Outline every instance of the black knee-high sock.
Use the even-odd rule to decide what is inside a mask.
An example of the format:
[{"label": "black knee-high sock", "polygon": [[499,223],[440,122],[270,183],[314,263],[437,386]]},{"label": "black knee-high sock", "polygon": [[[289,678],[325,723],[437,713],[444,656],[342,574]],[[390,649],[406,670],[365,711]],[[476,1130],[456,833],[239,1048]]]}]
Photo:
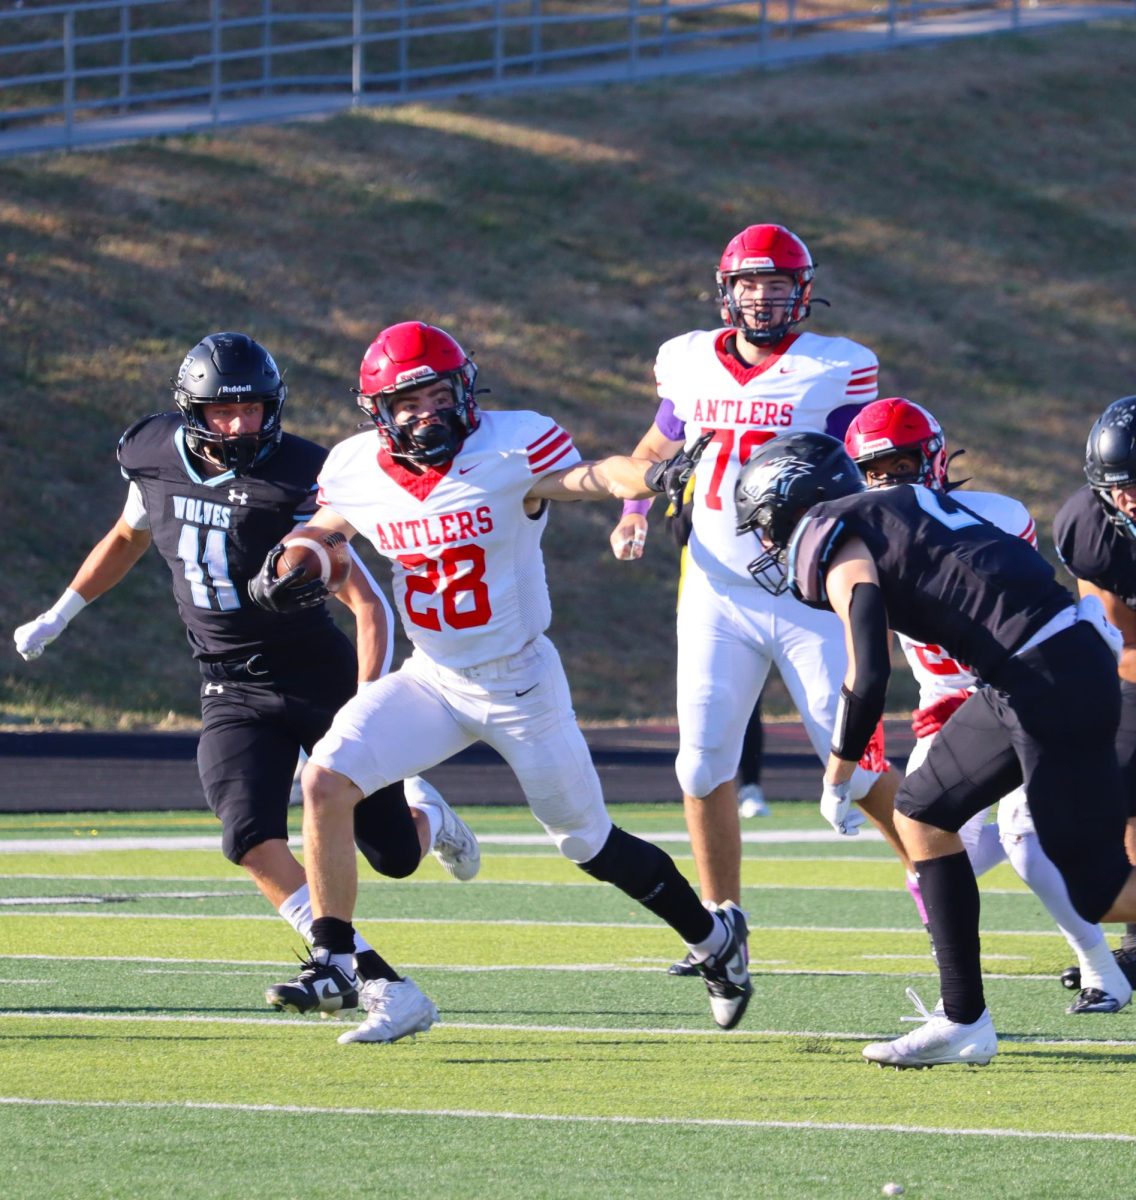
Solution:
[{"label": "black knee-high sock", "polygon": [[948,1018],[956,1023],[969,1024],[979,1019],[986,1006],[981,975],[979,925],[980,903],[978,887],[966,851],[914,863],[936,952],[940,976],[941,995]]},{"label": "black knee-high sock", "polygon": [[578,865],[593,878],[613,884],[672,927],[687,944],[695,944],[709,937],[714,927],[714,918],[702,904],[690,884],[681,874],[668,854],[654,845],[613,826],[604,847],[593,859]]},{"label": "black knee-high sock", "polygon": [[1125,927],[1125,931],[1122,937],[1121,946],[1125,949],[1136,949],[1136,923],[1127,923]]},{"label": "black knee-high sock", "polygon": [[372,949],[356,954],[355,960],[357,973],[361,979],[366,980],[385,979],[391,982],[401,982],[401,977],[377,951]]},{"label": "black knee-high sock", "polygon": [[313,947],[326,950],[332,954],[353,954],[355,946],[354,930],[352,923],[333,917],[323,917],[312,920],[311,939]]}]

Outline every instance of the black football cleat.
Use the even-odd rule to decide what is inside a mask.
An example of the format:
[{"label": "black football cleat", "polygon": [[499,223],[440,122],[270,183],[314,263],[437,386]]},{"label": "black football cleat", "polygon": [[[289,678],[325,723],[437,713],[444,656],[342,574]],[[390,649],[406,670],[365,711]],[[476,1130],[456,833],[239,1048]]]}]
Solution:
[{"label": "black football cleat", "polygon": [[725,925],[727,933],[726,942],[718,954],[700,963],[700,970],[708,991],[713,1018],[721,1029],[732,1029],[741,1021],[753,991],[748,969],[747,924],[742,910],[728,900],[715,911]]},{"label": "black football cleat", "polygon": [[301,972],[291,980],[268,988],[266,992],[266,1003],[280,1011],[290,1010],[302,1014],[317,1012],[328,1014],[356,1008],[359,1001],[356,979],[330,964],[309,959],[303,962]]},{"label": "black football cleat", "polygon": [[1126,1007],[1129,1000],[1122,1000],[1106,992],[1096,988],[1087,988],[1080,991],[1076,999],[1066,1009],[1067,1014],[1100,1013],[1115,1013]]},{"label": "black football cleat", "polygon": [[[1122,947],[1113,951],[1113,956],[1131,986],[1136,987],[1136,947]],[[1064,970],[1059,979],[1065,988],[1074,991],[1081,991],[1081,974],[1079,966],[1072,966]]]},{"label": "black football cleat", "polygon": [[689,952],[685,957],[673,963],[666,969],[666,973],[671,976],[681,977],[700,976],[701,972],[697,963]]}]

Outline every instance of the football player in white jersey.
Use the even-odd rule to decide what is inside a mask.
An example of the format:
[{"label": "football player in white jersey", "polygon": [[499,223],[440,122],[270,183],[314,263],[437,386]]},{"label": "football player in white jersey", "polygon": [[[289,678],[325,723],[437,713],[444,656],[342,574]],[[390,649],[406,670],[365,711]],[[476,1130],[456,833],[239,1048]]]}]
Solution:
[{"label": "football player in white jersey", "polygon": [[[660,404],[653,424],[634,451],[635,456],[665,461],[694,433],[712,435],[697,470],[688,561],[678,612],[677,702],[680,746],[676,766],[703,897],[717,903],[740,900],[741,841],[735,777],[746,723],[772,665],[778,668],[822,763],[828,754],[846,658],[841,626],[833,614],[809,610],[783,589],[774,595],[753,587],[747,568],[750,546],[736,536],[733,497],[738,472],[755,449],[778,434],[796,430],[821,431],[841,438],[852,416],[877,395],[878,362],[873,351],[849,339],[802,332],[797,328],[809,315],[815,266],[805,244],[780,225],[758,224],[742,230],[726,245],[716,274],[725,329],[692,331],[662,344],[655,367]],[[910,867],[892,824],[892,805],[899,781],[879,754],[853,778],[853,795]],[[649,501],[627,505],[610,539],[617,558],[634,559],[643,554]],[[856,834],[864,816],[854,809],[835,827],[843,834]]]},{"label": "football player in white jersey", "polygon": [[[569,435],[552,419],[534,412],[481,411],[475,400],[476,366],[448,332],[419,322],[404,322],[381,331],[360,365],[359,403],[378,427],[334,446],[322,473],[314,526],[365,536],[392,567],[396,600],[413,652],[398,670],[362,691],[341,709],[304,768],[304,844],[314,912],[311,972],[331,994],[355,989],[350,951],[357,880],[351,832],[353,807],[384,780],[398,780],[441,762],[479,739],[495,748],[514,770],[534,814],[563,854],[594,878],[614,884],[676,929],[700,965],[717,1025],[730,1029],[740,1021],[752,990],[746,962],[746,924],[740,909],[729,903],[707,909],[664,851],[614,826],[603,802],[600,783],[573,712],[568,684],[553,644],[543,635],[552,617],[540,543],[550,501],[680,493],[694,463],[681,452],[671,464],[621,458],[582,463]],[[368,1040],[367,1023],[339,1040]],[[264,568],[274,571],[274,550]]]},{"label": "football player in white jersey", "polygon": [[[118,447],[119,466],[129,485],[125,506],[114,526],[91,550],[54,608],[14,630],[16,649],[26,660],[37,660],[86,605],[114,588],[153,546],[168,568],[174,597],[201,680],[201,727],[196,762],[206,802],[221,824],[223,854],[244,869],[273,908],[306,940],[313,915],[304,871],[288,846],[288,794],[297,752],[314,745],[361,680],[376,679],[389,668],[393,616],[387,602],[360,562],[336,597],[355,614],[357,650],[334,623],[322,597],[286,612],[250,601],[246,590],[270,546],[312,514],[326,449],[285,431],[281,420],[288,391],[271,353],[245,333],[215,332],[189,349],[172,384],[177,411],[146,416],[124,432]],[[458,878],[470,878],[480,861],[473,835],[428,783],[411,780],[371,796],[357,811],[357,844],[376,870],[395,878],[411,874],[429,849]],[[401,1002],[422,994],[361,938],[357,940],[357,974]],[[301,986],[278,998],[280,1006],[307,1013],[324,1007],[318,995]],[[328,1010],[355,1006],[351,996],[336,996]]]},{"label": "football player in white jersey", "polygon": [[[958,830],[976,877],[1006,858],[1048,910],[1078,958],[1081,988],[1068,1013],[1118,1012],[1131,1001],[1132,988],[1108,946],[1101,926],[1084,920],[1074,908],[1062,876],[1039,843],[1023,786],[1019,786],[999,800],[997,822],[987,822],[988,809],[981,810]],[[869,488],[917,484],[952,495],[970,512],[1037,547],[1036,527],[1027,509],[1018,501],[1002,494],[968,491],[961,496],[948,478],[948,455],[943,430],[931,412],[899,396],[871,402],[853,419],[844,439],[848,452],[860,468]],[[901,647],[919,687],[919,708],[913,713],[913,730],[917,740],[906,765],[909,776],[924,762],[937,732],[976,689],[975,675],[940,646],[898,635]],[[907,885],[926,927],[927,916],[916,876],[908,871]],[[913,995],[923,1016],[926,1011]]]}]

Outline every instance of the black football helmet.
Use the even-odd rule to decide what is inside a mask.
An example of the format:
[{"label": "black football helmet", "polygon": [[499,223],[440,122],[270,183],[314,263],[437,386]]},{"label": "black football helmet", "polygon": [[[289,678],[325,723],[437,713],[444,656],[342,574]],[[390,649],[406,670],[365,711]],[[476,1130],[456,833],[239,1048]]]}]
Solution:
[{"label": "black football helmet", "polygon": [[1117,508],[1111,497],[1112,488],[1136,486],[1136,395],[1121,398],[1111,403],[1093,425],[1087,440],[1084,471],[1088,482],[1112,523],[1126,536],[1136,539],[1136,525]]},{"label": "black football helmet", "polygon": [[735,488],[736,530],[739,535],[754,532],[761,538],[763,550],[747,567],[757,583],[772,594],[780,594],[788,585],[785,564],[787,548],[801,517],[815,504],[865,490],[866,486],[860,471],[839,440],[819,432],[802,432],[779,435],[760,447],[742,469]]},{"label": "black football helmet", "polygon": [[[172,383],[174,399],[185,421],[187,447],[196,455],[211,458],[239,476],[274,452],[282,437],[281,416],[287,390],[273,358],[259,343],[242,333],[218,332],[206,337],[189,351]],[[258,433],[227,435],[211,430],[206,422],[203,406],[212,403],[260,403],[265,407],[262,424]]]}]

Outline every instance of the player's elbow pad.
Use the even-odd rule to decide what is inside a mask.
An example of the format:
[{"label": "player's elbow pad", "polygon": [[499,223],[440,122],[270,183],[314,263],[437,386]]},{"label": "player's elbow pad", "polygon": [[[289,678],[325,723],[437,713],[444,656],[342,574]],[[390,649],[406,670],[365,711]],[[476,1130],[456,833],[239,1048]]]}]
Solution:
[{"label": "player's elbow pad", "polygon": [[884,711],[890,668],[888,621],[881,591],[876,583],[858,583],[853,587],[849,608],[849,622],[855,654],[855,673],[852,687],[842,686],[831,750],[839,759],[859,762]]}]

